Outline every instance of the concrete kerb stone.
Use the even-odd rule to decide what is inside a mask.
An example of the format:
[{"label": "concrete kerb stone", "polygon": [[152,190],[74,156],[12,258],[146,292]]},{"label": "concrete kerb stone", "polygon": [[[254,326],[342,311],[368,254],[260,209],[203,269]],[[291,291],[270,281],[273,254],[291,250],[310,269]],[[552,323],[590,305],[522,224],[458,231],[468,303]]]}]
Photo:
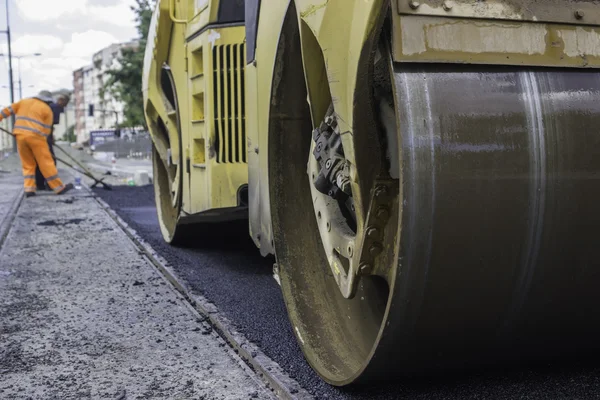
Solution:
[{"label": "concrete kerb stone", "polygon": [[172,269],[168,266],[168,262],[163,258],[128,225],[107,203],[97,196],[87,187],[93,197],[105,211],[127,235],[138,248],[145,254],[148,259],[163,275],[167,280],[190,304],[202,317],[206,318],[211,325],[247,364],[275,393],[278,397],[287,400],[313,399],[314,397],[303,388],[293,379],[287,375],[279,365],[268,357],[256,346],[247,340],[243,335],[236,331],[231,322],[219,312],[216,306],[202,296],[193,294],[191,289],[186,283],[179,279]]}]

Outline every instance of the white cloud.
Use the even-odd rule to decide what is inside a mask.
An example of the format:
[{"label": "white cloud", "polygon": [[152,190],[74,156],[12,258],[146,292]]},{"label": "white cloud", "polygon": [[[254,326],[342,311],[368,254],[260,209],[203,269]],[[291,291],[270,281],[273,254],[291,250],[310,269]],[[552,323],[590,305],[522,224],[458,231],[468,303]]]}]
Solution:
[{"label": "white cloud", "polygon": [[37,35],[27,34],[17,38],[13,43],[13,50],[15,54],[24,54],[43,53],[47,51],[61,50],[63,46],[63,42],[59,37],[51,35],[42,35],[44,34]]},{"label": "white cloud", "polygon": [[89,63],[91,64],[91,56],[98,51],[118,41],[113,35],[103,31],[89,30],[82,33],[74,33],[71,38],[71,41],[65,44],[62,54],[63,57],[71,57],[75,58],[90,59]]},{"label": "white cloud", "polygon": [[91,22],[101,22],[123,27],[127,27],[133,25],[134,14],[131,8],[132,0],[120,0],[117,4],[107,5],[91,5],[89,0],[58,0],[54,1],[44,0],[20,0],[16,3],[23,18],[33,21],[51,21],[60,19],[62,21],[60,25],[64,27],[64,22],[70,20],[78,21],[85,20]]},{"label": "white cloud", "polygon": [[39,65],[45,68],[50,67],[67,68],[70,70],[74,70],[78,69],[87,64],[91,64],[90,58],[68,57],[62,57],[60,58],[54,57],[50,58],[46,58],[40,61]]},{"label": "white cloud", "polygon": [[37,21],[45,21],[57,19],[66,16],[75,14],[80,12],[84,12],[89,0],[61,0],[57,1],[39,0],[17,0],[17,6],[21,15],[26,19]]},{"label": "white cloud", "polygon": [[52,90],[66,86],[71,86],[69,85],[72,80],[72,73],[68,69],[60,68],[44,68],[46,69],[33,71],[33,79],[32,81],[36,83],[36,90]]},{"label": "white cloud", "polygon": [[[9,0],[15,7],[15,12],[11,13],[11,25],[13,37],[13,54],[18,55],[26,55],[34,53],[42,53],[42,57],[28,57],[13,63],[15,87],[18,88],[19,71],[22,76],[24,96],[29,96],[42,89],[73,88],[73,71],[82,67],[93,63],[92,57],[95,53],[112,44],[131,40],[137,35],[134,19],[134,14],[129,8],[136,0]],[[8,84],[8,57],[0,57],[0,86]],[[0,90],[0,105],[8,104],[9,100],[8,90]],[[0,53],[7,54],[6,41],[0,40]]]},{"label": "white cloud", "polygon": [[87,14],[98,21],[109,23],[123,27],[128,27],[133,25],[135,16],[130,7],[129,0],[113,6],[93,6],[89,7]]}]

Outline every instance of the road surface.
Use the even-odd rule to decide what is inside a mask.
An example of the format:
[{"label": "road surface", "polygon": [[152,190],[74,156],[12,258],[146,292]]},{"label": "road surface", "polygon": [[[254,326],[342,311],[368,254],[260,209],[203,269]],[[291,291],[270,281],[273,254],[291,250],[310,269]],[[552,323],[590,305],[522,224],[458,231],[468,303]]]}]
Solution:
[{"label": "road surface", "polygon": [[410,378],[403,382],[390,385],[340,390],[324,384],[306,364],[290,327],[278,285],[272,276],[273,259],[261,257],[247,235],[247,225],[239,224],[228,225],[234,232],[224,227],[211,232],[212,240],[191,240],[187,248],[176,248],[164,244],[158,229],[152,186],[127,188],[118,186],[113,192],[96,191],[131,227],[163,257],[168,261],[179,277],[189,285],[193,291],[206,297],[251,341],[318,399],[501,399],[600,399],[600,367],[597,354],[585,360],[558,360],[553,363],[500,367],[496,370],[471,371],[451,375],[422,378]]},{"label": "road surface", "polygon": [[13,222],[6,219],[22,190],[21,178],[12,174],[0,174],[0,234],[9,222],[10,230],[0,250],[0,385],[0,399],[240,399],[271,398],[270,392],[258,378],[148,261],[87,191],[76,191],[71,195],[57,196],[47,192],[23,201]]}]

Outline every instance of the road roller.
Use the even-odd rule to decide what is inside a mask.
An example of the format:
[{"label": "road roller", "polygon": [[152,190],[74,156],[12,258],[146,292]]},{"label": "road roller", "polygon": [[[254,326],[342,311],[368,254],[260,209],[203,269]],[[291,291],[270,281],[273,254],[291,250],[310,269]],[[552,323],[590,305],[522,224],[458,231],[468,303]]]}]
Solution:
[{"label": "road roller", "polygon": [[143,93],[147,121],[153,140],[153,163],[157,210],[163,239],[174,245],[185,239],[199,242],[223,221],[249,219],[249,233],[262,255],[275,255],[281,288],[293,330],[308,363],[329,384],[338,386],[525,360],[544,360],[590,352],[598,347],[600,324],[600,1],[593,0],[159,0],[154,13],[145,58]]}]

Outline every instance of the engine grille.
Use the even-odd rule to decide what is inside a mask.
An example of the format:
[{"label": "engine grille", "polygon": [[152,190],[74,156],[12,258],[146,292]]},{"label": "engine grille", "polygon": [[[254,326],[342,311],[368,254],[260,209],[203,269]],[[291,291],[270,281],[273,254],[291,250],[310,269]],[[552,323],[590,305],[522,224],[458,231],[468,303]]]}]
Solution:
[{"label": "engine grille", "polygon": [[244,78],[245,44],[231,44],[229,45],[221,45],[213,47],[214,119],[216,137],[217,163],[247,163],[246,144],[245,111]]}]

